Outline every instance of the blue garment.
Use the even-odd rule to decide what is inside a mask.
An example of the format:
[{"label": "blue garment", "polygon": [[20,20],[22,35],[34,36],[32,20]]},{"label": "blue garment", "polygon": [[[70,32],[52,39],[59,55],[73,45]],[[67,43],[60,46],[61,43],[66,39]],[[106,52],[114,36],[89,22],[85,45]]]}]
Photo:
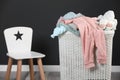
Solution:
[{"label": "blue garment", "polygon": [[65,23],[60,23],[60,26],[64,26],[66,29],[66,31],[68,31],[72,33],[77,36],[80,36],[80,34],[79,30],[75,29],[74,29],[69,25],[63,24]]},{"label": "blue garment", "polygon": [[72,12],[68,12],[68,13],[63,16],[63,17],[65,20],[68,19],[77,18],[75,17],[84,16],[80,13],[76,14],[77,13]]},{"label": "blue garment", "polygon": [[[50,36],[53,38],[56,36],[58,36],[66,32],[67,31],[69,31],[78,36],[81,35],[78,33],[80,32],[76,30],[72,28],[72,27],[61,22],[59,22],[56,24],[56,28],[54,30],[52,35]],[[63,16],[63,19],[67,20],[65,19],[70,19],[82,16],[84,16],[80,13],[77,14],[73,12],[69,12]]]},{"label": "blue garment", "polygon": [[65,31],[66,33],[66,28],[63,26],[57,26],[54,30],[52,35],[51,36],[53,39],[55,36],[59,36],[59,35],[64,33]]},{"label": "blue garment", "polygon": [[52,35],[50,36],[53,38],[56,36],[58,36],[66,32],[66,31],[70,31],[71,32],[77,36],[81,36],[80,35],[79,31],[74,29],[70,26],[63,23],[59,23],[59,25],[57,25],[57,26],[54,30]]}]

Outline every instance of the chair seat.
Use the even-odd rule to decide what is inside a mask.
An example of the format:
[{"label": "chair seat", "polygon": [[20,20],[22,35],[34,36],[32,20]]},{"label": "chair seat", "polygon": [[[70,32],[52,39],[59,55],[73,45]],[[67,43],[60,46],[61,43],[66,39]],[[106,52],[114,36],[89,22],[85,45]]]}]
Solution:
[{"label": "chair seat", "polygon": [[45,55],[41,53],[32,51],[31,52],[30,54],[20,55],[12,55],[8,53],[7,52],[7,56],[11,57],[12,58],[17,60],[20,59],[24,59],[37,58],[41,58],[45,57]]}]

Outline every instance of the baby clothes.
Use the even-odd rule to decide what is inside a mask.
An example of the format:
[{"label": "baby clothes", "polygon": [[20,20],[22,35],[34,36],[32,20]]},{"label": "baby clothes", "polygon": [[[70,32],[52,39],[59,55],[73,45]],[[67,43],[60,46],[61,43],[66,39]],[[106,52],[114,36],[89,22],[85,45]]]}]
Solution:
[{"label": "baby clothes", "polygon": [[76,27],[77,26],[70,24],[72,25],[67,25],[61,22],[61,20],[67,20],[72,19],[77,17],[84,16],[80,13],[77,14],[73,12],[68,12],[68,13],[64,15],[64,16],[59,18],[57,22],[56,27],[54,30],[52,35],[50,36],[53,38],[56,36],[58,36],[66,32],[67,31],[69,31],[78,36],[79,36],[79,31],[75,29]]},{"label": "baby clothes", "polygon": [[77,26],[70,24],[71,25],[67,25],[62,22],[58,23],[60,24],[57,24],[56,28],[54,30],[52,35],[50,36],[53,38],[56,36],[58,36],[66,32],[67,31],[71,32],[72,33],[77,36],[81,35],[80,34],[78,30],[73,28]]},{"label": "baby clothes", "polygon": [[106,11],[104,15],[99,15],[98,18],[99,21],[98,22],[99,25],[102,25],[104,30],[116,30],[117,23],[118,23],[116,18],[115,20],[115,16],[114,12],[115,11],[109,10],[107,12]]},{"label": "baby clothes", "polygon": [[65,24],[74,23],[78,28],[80,32],[81,42],[82,40],[82,45],[83,49],[82,47],[83,53],[84,61],[86,68],[91,68],[95,66],[94,61],[94,51],[96,46],[97,48],[97,55],[96,53],[97,58],[97,62],[103,64],[107,63],[106,62],[106,46],[104,32],[97,23],[97,18],[93,18],[82,16],[83,17],[79,17],[72,19],[66,20],[62,20]]}]

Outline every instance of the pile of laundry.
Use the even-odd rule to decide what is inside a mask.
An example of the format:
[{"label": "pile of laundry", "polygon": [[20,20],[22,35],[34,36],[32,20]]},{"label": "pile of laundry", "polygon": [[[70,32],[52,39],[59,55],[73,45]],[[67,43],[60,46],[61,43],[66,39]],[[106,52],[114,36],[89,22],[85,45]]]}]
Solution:
[{"label": "pile of laundry", "polygon": [[105,35],[104,31],[107,30],[107,31],[110,30],[116,30],[117,23],[117,19],[115,19],[114,11],[110,10],[108,11],[103,15],[99,15],[98,17],[92,17],[84,16],[84,15],[79,13],[77,14],[73,13],[75,12],[70,12],[66,14],[62,17],[60,17],[56,25],[56,28],[54,30],[52,35],[51,36],[53,39],[56,36],[58,36],[62,34],[63,34],[68,31],[78,36],[80,36],[82,45],[83,56],[84,62],[86,68],[91,68],[95,67],[94,58],[94,53],[93,53],[95,49],[96,48],[97,48],[97,52],[96,57],[97,63],[104,64],[106,64],[107,60],[106,55],[107,57],[106,52],[107,54],[106,46]]},{"label": "pile of laundry", "polygon": [[[56,36],[58,36],[65,33],[65,32],[69,31],[78,36],[80,35],[79,31],[78,30],[77,25],[76,25],[73,23],[72,22],[68,24],[64,23],[65,22],[61,20],[68,20],[75,19],[81,17],[85,16],[84,15],[80,13],[77,14],[73,12],[68,12],[68,13],[64,15],[64,16],[59,18],[55,28],[52,35],[50,36],[53,38]],[[97,24],[100,25],[103,30],[116,30],[117,23],[117,19],[115,19],[115,16],[114,11],[110,10],[108,11],[103,15],[98,15],[100,16],[96,17]]]}]

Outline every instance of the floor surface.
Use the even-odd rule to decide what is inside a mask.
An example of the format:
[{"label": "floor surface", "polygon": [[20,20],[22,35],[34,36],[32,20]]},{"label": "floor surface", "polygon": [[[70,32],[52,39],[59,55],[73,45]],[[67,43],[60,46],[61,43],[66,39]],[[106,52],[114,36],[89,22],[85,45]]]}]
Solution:
[{"label": "floor surface", "polygon": [[[46,72],[46,74],[47,80],[60,80],[60,73],[58,72],[48,72],[50,73]],[[22,79],[20,80],[30,80],[30,78],[28,77],[30,77],[28,72],[22,72]],[[112,73],[112,77],[111,80],[120,80],[120,73]],[[4,79],[5,73],[6,72],[0,72],[0,80],[6,80]],[[40,80],[39,73],[40,72],[35,72],[35,80]],[[17,73],[13,72],[11,74],[11,79],[9,80],[15,80],[16,74]]]}]

